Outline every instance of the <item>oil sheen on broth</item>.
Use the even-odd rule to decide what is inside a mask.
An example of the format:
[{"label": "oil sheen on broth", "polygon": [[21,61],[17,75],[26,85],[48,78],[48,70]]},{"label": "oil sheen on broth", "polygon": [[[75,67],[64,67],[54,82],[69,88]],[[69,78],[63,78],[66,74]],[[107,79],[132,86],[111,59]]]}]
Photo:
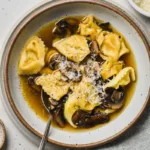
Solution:
[{"label": "oil sheen on broth", "polygon": [[[41,118],[42,120],[47,121],[48,119],[48,112],[47,112],[42,104],[40,96],[40,93],[36,93],[28,84],[27,77],[25,76],[19,76],[20,80],[20,84],[23,95],[30,108],[35,112],[37,116]],[[54,27],[55,23],[57,20],[53,21],[39,29],[35,34],[36,35],[40,37],[48,48],[52,48],[52,38],[53,40],[52,30]],[[124,106],[118,111],[110,115],[110,120],[108,123],[116,118],[122,113],[129,104],[131,100],[136,87],[136,81],[135,81],[126,86],[126,93]],[[136,73],[136,79],[137,77],[136,64],[134,56],[130,47],[128,43],[121,33],[111,26],[113,32],[117,33],[123,37],[126,45],[129,50],[130,48],[130,53],[127,54],[122,57],[122,59],[125,62],[126,66],[130,66],[134,68]],[[79,131],[85,131],[90,129],[91,130],[103,126],[107,123],[102,123],[104,124],[97,125],[91,128],[83,128],[75,129],[68,124],[63,128],[61,128],[61,130],[76,132]],[[80,20],[84,17],[82,16],[78,16],[74,17],[75,16],[71,17],[74,18],[78,20]],[[58,127],[55,123],[52,123],[53,126],[60,129],[59,125]],[[98,20],[100,21],[99,18]]]}]

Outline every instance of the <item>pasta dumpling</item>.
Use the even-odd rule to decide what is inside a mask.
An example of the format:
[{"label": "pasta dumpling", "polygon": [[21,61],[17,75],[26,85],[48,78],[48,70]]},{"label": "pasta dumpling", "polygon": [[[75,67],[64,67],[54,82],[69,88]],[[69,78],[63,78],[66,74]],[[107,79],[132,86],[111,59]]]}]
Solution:
[{"label": "pasta dumpling", "polygon": [[49,67],[45,67],[41,69],[39,73],[42,74],[52,74],[53,73],[53,69],[52,71]]},{"label": "pasta dumpling", "polygon": [[51,74],[43,75],[37,78],[35,82],[36,82],[37,85],[41,85],[43,90],[52,98],[56,100],[60,100],[60,98],[66,94],[67,94],[67,93],[69,89],[70,84],[61,80],[62,78],[62,73],[61,75],[60,71],[57,71]]},{"label": "pasta dumpling", "polygon": [[121,41],[121,46],[119,56],[119,58],[123,55],[127,53],[129,53],[129,49],[126,47],[124,42],[122,38]]},{"label": "pasta dumpling", "polygon": [[[49,114],[51,111],[52,125],[60,127],[64,131],[69,128],[65,125],[70,125],[77,130],[82,128],[88,128],[107,123],[117,117],[126,106],[126,99],[130,100],[136,86],[136,82],[131,82],[136,80],[136,63],[132,52],[126,57],[121,57],[128,53],[130,48],[126,42],[125,38],[114,28],[109,20],[101,21],[91,14],[86,16],[74,16],[66,16],[50,22],[37,31],[32,36],[24,46],[20,54],[20,59],[18,63],[18,72],[21,90],[22,90],[24,98],[26,99],[33,109],[41,118],[45,119],[45,113]],[[45,105],[48,109],[41,108],[41,103],[45,99]],[[36,110],[38,106],[40,109]]]},{"label": "pasta dumpling", "polygon": [[111,60],[109,59],[118,60],[123,54],[124,56],[124,54],[129,52],[129,49],[127,49],[123,40],[124,39],[120,39],[119,37],[120,36],[115,33],[111,33],[107,31],[103,31],[103,33],[102,31],[98,37],[97,36],[97,41],[100,48],[100,56],[105,60]]},{"label": "pasta dumpling", "polygon": [[45,65],[44,58],[45,60],[45,55],[47,50],[43,42],[39,37],[35,36],[33,36],[27,43],[23,49],[21,54],[18,68],[18,74],[21,75],[30,75],[38,73],[44,66]]},{"label": "pasta dumpling", "polygon": [[98,36],[97,39],[96,39],[99,46],[100,47],[101,47],[106,35],[107,35],[111,32],[106,31],[102,31]]},{"label": "pasta dumpling", "polygon": [[86,38],[84,36],[78,35],[73,35],[73,36],[66,38],[63,39],[54,43],[53,42],[53,47],[54,47],[61,53],[69,59],[75,62],[80,63],[90,52],[87,42]]},{"label": "pasta dumpling", "polygon": [[118,61],[108,60],[106,61],[105,62],[102,66],[101,72],[100,73],[103,79],[105,80],[117,74],[122,70],[124,62],[123,64],[123,61]]},{"label": "pasta dumpling", "polygon": [[79,31],[81,35],[86,36],[90,36],[93,40],[93,38],[97,38],[96,37],[102,30],[103,29],[99,27],[94,21],[94,16],[92,15],[88,15],[90,16],[86,16],[79,25]]},{"label": "pasta dumpling", "polygon": [[123,69],[116,75],[118,76],[115,77],[105,85],[105,89],[109,87],[112,88],[118,89],[120,85],[121,86],[125,86],[131,82],[131,81],[135,81],[135,73],[133,68],[131,67],[127,67]]},{"label": "pasta dumpling", "polygon": [[96,91],[95,87],[94,89],[92,84],[87,77],[83,77],[82,81],[76,86],[72,87],[73,93],[69,95],[68,99],[65,104],[64,109],[64,115],[66,119],[69,123],[72,126],[76,128],[76,125],[73,124],[72,119],[73,114],[79,109],[86,110],[84,111],[89,111],[93,110],[96,106],[100,105],[100,102],[98,100],[99,97],[97,92]]}]

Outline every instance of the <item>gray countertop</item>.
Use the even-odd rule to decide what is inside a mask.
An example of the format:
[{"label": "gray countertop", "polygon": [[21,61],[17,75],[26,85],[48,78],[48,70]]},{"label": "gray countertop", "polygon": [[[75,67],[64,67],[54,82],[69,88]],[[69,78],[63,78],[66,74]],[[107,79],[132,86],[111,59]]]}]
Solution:
[{"label": "gray countertop", "polygon": [[[100,150],[98,149],[107,150],[150,150],[150,103],[149,103],[146,109],[140,118],[127,132],[122,135],[116,140],[106,145],[95,149]],[[12,27],[21,16],[28,10],[36,4],[42,1],[40,0],[0,0],[0,47],[1,47],[8,33]],[[6,127],[7,133],[7,137],[5,145],[3,149],[6,150],[35,150],[38,148],[39,140],[37,137],[32,137],[27,136],[27,134],[31,134],[27,131],[26,135],[22,134],[17,128],[17,126],[15,125],[11,115],[8,115],[6,109],[2,103],[1,98],[2,100],[2,96],[0,94],[0,119],[2,119]],[[142,25],[149,36],[150,38],[150,18],[147,18],[141,15],[134,10],[132,8],[129,4],[127,0],[114,0],[117,4],[118,2],[120,6],[121,5],[126,8],[126,10],[130,12]],[[57,149],[60,150],[64,148],[53,146],[49,144],[48,144],[46,148],[48,150],[55,150]],[[0,60],[2,55],[2,51],[0,51]],[[108,0],[111,1],[113,4],[113,1]],[[16,123],[19,124],[19,122]]]}]

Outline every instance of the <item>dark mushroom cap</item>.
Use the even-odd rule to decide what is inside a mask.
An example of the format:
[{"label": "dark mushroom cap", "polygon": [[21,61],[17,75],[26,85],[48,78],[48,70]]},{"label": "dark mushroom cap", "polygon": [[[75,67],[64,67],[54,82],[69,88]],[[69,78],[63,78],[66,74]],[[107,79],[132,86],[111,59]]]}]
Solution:
[{"label": "dark mushroom cap", "polygon": [[55,25],[54,30],[53,28],[53,32],[54,36],[62,37],[66,37],[70,36],[70,35],[75,33],[78,27],[79,22],[75,19],[73,18],[66,18],[59,20]]},{"label": "dark mushroom cap", "polygon": [[55,123],[61,127],[64,127],[66,122],[64,118],[63,112],[64,106],[64,102],[66,101],[67,95],[66,95],[63,97],[62,98],[60,101],[57,101],[53,99],[42,90],[41,95],[42,102],[44,106],[51,116],[51,117],[55,122]]},{"label": "dark mushroom cap", "polygon": [[98,44],[96,40],[93,40],[89,42],[89,47],[91,51],[91,57],[94,61],[95,60],[98,58],[100,50],[99,52],[99,48]]},{"label": "dark mushroom cap", "polygon": [[60,102],[53,99],[50,97],[49,96],[49,101],[53,106],[57,106],[59,103]]},{"label": "dark mushroom cap", "polygon": [[84,127],[86,128],[91,127],[98,124],[108,122],[109,120],[109,116],[106,114],[100,112],[92,113],[86,112],[82,110],[77,110],[72,117],[72,120],[74,124],[78,127]]},{"label": "dark mushroom cap", "polygon": [[104,91],[108,94],[107,95],[106,99],[105,99],[103,104],[105,108],[108,108],[116,110],[120,109],[123,105],[124,104],[125,90],[121,87],[118,88],[120,89],[108,88]]},{"label": "dark mushroom cap", "polygon": [[64,127],[66,122],[64,118],[63,111],[63,105],[60,106],[60,104],[58,108],[57,106],[57,109],[53,111],[53,114],[55,122],[61,127],[63,128]]},{"label": "dark mushroom cap", "polygon": [[112,29],[110,27],[110,23],[108,22],[104,23],[98,23],[98,26],[102,28],[103,30],[107,31],[112,32]]},{"label": "dark mushroom cap", "polygon": [[54,54],[50,56],[49,61],[49,67],[51,70],[55,70],[58,69],[58,66],[61,60],[61,55],[58,53],[54,53]]},{"label": "dark mushroom cap", "polygon": [[37,76],[29,76],[28,79],[28,84],[34,91],[39,93],[40,91],[41,93],[41,87],[37,85],[36,86],[35,80],[39,77]]},{"label": "dark mushroom cap", "polygon": [[71,61],[66,60],[62,60],[60,64],[59,63],[59,68],[62,74],[66,77],[71,81],[77,82],[81,81],[82,77],[81,71],[80,70],[78,64],[75,63]]}]

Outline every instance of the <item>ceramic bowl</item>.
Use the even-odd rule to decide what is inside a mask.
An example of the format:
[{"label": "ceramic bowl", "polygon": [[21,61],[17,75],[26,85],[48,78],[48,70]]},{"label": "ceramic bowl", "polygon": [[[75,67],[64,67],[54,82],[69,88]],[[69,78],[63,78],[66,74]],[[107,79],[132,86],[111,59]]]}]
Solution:
[{"label": "ceramic bowl", "polygon": [[0,122],[0,150],[2,148],[5,142],[6,134],[5,126],[4,125],[1,119]]},{"label": "ceramic bowl", "polygon": [[29,107],[25,101],[21,93],[17,71],[17,68],[20,51],[30,36],[42,26],[53,20],[64,16],[71,15],[85,15],[92,14],[98,18],[100,18],[103,20],[111,22],[113,26],[121,32],[125,36],[131,47],[135,56],[136,62],[137,64],[138,80],[135,92],[130,103],[123,113],[118,117],[114,120],[108,124],[100,128],[91,131],[81,132],[72,132],[60,130],[53,127],[51,129],[51,133],[48,138],[48,142],[61,146],[81,148],[87,148],[96,146],[104,144],[109,142],[115,139],[120,135],[125,132],[128,128],[132,126],[139,117],[144,110],[148,102],[149,94],[150,65],[149,58],[150,49],[146,38],[137,22],[124,11],[120,8],[110,3],[103,0],[63,0],[52,2],[46,1],[30,11],[26,16],[22,18],[16,26],[13,31],[10,35],[4,47],[4,52],[2,62],[2,75],[2,88],[5,88],[3,93],[7,95],[6,101],[9,101],[11,107],[14,112],[19,119],[26,128],[37,136],[42,137],[45,127],[46,123],[39,119],[33,111]]},{"label": "ceramic bowl", "polygon": [[150,12],[148,12],[139,7],[133,0],[128,0],[132,7],[141,14],[145,16],[150,17]]}]

